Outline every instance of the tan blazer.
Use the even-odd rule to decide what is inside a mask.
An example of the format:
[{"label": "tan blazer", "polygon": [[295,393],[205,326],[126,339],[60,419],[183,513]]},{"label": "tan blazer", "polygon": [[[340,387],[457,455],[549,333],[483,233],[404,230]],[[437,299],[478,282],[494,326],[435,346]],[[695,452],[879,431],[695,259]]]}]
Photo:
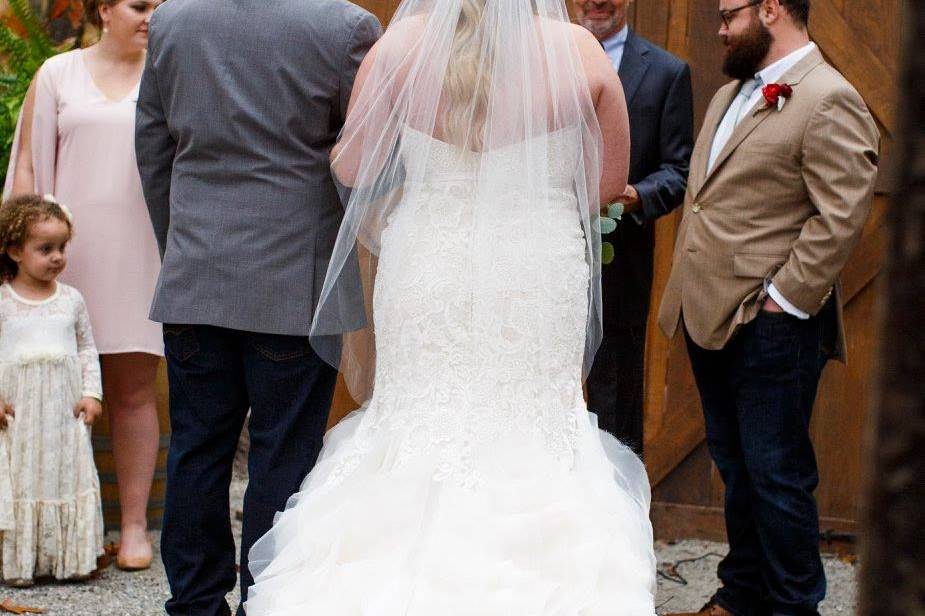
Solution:
[{"label": "tan blazer", "polygon": [[816,315],[834,291],[838,308],[839,336],[835,356],[846,359],[841,300],[837,279],[860,235],[868,215],[874,189],[879,153],[879,132],[858,92],[815,50],[786,73],[779,82],[791,84],[794,92],[781,111],[768,107],[763,100],[741,120],[709,173],[706,168],[714,135],[740,84],[733,81],[719,90],[711,102],[692,157],[689,182],[673,258],[673,265],[659,313],[660,328],[671,338],[677,331],[681,316],[691,337],[701,348],[722,349],[741,326],[755,318],[766,295],[765,280],[771,281],[786,299],[806,313]]}]

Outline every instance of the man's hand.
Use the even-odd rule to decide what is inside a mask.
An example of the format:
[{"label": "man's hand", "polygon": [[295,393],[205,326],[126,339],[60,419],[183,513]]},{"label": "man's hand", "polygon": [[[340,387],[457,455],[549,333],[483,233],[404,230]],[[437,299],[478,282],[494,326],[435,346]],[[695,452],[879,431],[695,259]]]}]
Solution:
[{"label": "man's hand", "polygon": [[642,205],[637,191],[634,186],[628,184],[625,189],[624,193],[616,200],[624,205],[624,214],[631,214],[638,211]]},{"label": "man's hand", "polygon": [[761,309],[766,312],[773,313],[781,313],[785,312],[783,308],[769,296],[765,300],[763,304]]},{"label": "man's hand", "polygon": [[101,404],[97,399],[90,397],[83,397],[77,404],[74,409],[74,416],[79,419],[82,417],[86,425],[93,425],[102,413],[102,408]]},{"label": "man's hand", "polygon": [[0,430],[6,429],[9,423],[9,419],[13,418],[15,414],[12,406],[4,402],[0,401]]}]

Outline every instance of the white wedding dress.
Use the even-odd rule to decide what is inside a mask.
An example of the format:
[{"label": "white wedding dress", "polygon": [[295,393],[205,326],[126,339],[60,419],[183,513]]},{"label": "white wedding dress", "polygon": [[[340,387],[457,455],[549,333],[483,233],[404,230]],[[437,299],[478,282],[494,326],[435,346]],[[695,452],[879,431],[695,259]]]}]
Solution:
[{"label": "white wedding dress", "polygon": [[461,150],[407,127],[402,138],[403,152],[430,150],[428,157],[405,156],[407,165],[426,164],[428,169],[408,169],[408,177],[426,178],[410,187],[383,230],[374,298],[377,362],[374,393],[368,404],[329,432],[319,462],[270,531],[249,553],[257,583],[249,589],[248,616],[653,616],[655,573],[647,478],[641,461],[612,437],[599,431],[583,400],[581,377],[588,306],[589,266],[572,184],[578,141],[573,131],[561,130],[537,138],[551,141],[529,152],[548,152],[554,208],[539,215],[513,191],[492,196],[506,206],[481,208],[473,190],[475,169],[491,169],[501,177],[519,178],[530,155],[522,143],[482,154]]}]

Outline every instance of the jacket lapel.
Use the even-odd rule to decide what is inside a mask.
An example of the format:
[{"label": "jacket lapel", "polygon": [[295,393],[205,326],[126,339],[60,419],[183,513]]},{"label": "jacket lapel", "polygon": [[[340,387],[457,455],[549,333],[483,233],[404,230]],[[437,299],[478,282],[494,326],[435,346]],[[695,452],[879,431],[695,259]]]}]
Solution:
[{"label": "jacket lapel", "polygon": [[622,83],[626,100],[628,106],[637,92],[644,76],[648,68],[649,62],[647,58],[648,50],[639,45],[634,32],[630,28],[624,47],[623,55],[618,73]]},{"label": "jacket lapel", "polygon": [[[702,188],[712,179],[730,156],[756,128],[772,115],[775,111],[768,108],[764,100],[759,99],[754,109],[745,116],[736,127],[725,146],[718,156],[712,168],[706,172]],[[819,50],[815,49],[790,69],[780,78],[779,83],[798,84],[814,67],[823,62],[823,58]],[[738,87],[733,87],[731,97],[723,108],[716,126],[713,131],[714,138],[716,130],[733,98],[738,92]]]},{"label": "jacket lapel", "polygon": [[691,173],[690,184],[692,195],[695,197],[706,182],[710,153],[719,125],[731,103],[737,94],[741,83],[737,81],[728,84],[718,92],[715,102],[708,109],[700,137],[697,141],[691,165]]}]

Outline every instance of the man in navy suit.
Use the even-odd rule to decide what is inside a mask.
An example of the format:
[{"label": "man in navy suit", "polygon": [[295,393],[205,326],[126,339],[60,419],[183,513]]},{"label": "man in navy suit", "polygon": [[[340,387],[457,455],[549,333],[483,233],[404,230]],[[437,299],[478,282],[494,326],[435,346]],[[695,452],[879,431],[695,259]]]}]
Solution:
[{"label": "man in navy suit", "polygon": [[611,59],[624,87],[629,113],[631,140],[631,156],[628,187],[619,200],[625,207],[623,219],[616,232],[604,238],[615,246],[615,260],[602,268],[604,331],[603,341],[588,379],[589,407],[598,414],[601,426],[641,455],[643,444],[643,386],[646,328],[653,275],[654,221],[680,205],[684,198],[693,143],[693,106],[690,68],[684,62],[633,32],[627,25],[627,11],[631,0],[573,0],[579,22],[596,36]]}]

